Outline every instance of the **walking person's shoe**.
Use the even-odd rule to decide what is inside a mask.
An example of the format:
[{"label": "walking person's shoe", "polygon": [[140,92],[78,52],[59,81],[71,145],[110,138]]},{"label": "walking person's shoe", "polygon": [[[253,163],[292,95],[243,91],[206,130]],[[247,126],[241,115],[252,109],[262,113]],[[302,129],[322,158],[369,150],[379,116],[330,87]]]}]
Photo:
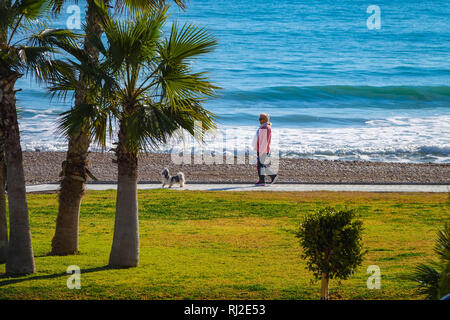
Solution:
[{"label": "walking person's shoe", "polygon": [[275,175],[274,177],[273,175],[270,185],[276,184],[275,183],[278,179],[278,175]]},{"label": "walking person's shoe", "polygon": [[254,186],[265,186],[265,182],[261,180],[260,180],[254,184],[256,185]]}]

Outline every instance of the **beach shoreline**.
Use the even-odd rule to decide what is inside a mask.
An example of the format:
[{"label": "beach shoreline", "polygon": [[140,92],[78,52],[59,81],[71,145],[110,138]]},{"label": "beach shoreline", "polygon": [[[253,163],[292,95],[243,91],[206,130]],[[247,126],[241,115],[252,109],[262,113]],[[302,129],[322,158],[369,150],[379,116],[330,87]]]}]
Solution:
[{"label": "beach shoreline", "polygon": [[[450,184],[450,164],[377,162],[305,159],[301,158],[281,158],[279,165],[279,179],[277,183],[339,184]],[[139,183],[156,183],[161,181],[160,173],[164,167],[169,168],[171,175],[181,171],[185,174],[187,183],[253,183],[257,181],[256,164],[248,164],[248,158],[245,164],[218,164],[212,165],[195,163],[176,165],[171,159],[171,155],[167,153],[149,153],[139,155]],[[58,183],[61,169],[61,163],[65,160],[66,152],[42,152],[24,151],[23,155],[26,185],[32,185],[46,183]],[[90,171],[99,180],[95,183],[106,183],[117,182],[117,167],[112,161],[115,155],[111,152],[91,152],[88,157]],[[88,183],[93,181],[88,179]]]}]

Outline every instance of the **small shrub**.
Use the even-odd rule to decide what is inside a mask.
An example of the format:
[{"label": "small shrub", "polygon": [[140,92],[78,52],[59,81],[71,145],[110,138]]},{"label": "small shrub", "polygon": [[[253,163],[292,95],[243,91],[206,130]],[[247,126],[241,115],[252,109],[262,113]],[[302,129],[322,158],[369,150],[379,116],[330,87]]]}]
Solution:
[{"label": "small shrub", "polygon": [[322,279],[321,299],[328,299],[328,285],[329,279],[337,278],[340,279],[346,279],[353,273],[354,269],[362,263],[364,253],[362,249],[362,221],[358,220],[354,220],[356,213],[354,210],[337,210],[330,207],[326,207],[304,217],[296,234],[300,240],[300,244],[303,248],[302,257],[307,260],[308,269],[313,272],[316,279]]}]

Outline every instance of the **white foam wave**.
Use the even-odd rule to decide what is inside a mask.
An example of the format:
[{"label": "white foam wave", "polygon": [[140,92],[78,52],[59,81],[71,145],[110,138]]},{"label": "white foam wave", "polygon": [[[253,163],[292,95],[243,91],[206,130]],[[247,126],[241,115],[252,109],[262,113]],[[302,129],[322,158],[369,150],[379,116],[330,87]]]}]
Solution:
[{"label": "white foam wave", "polygon": [[[450,116],[432,116],[423,118],[389,117],[385,119],[367,121],[365,126],[359,127],[324,128],[277,128],[275,123],[273,130],[274,136],[278,136],[277,146],[272,147],[279,150],[282,156],[289,157],[303,157],[334,160],[363,160],[378,161],[450,163]],[[22,137],[22,143],[24,150],[65,151],[68,145],[63,138],[55,136],[56,128],[54,121],[33,118],[21,123]],[[218,131],[216,138],[210,137],[205,140],[204,150],[211,150],[215,152],[248,152],[256,127],[250,126],[222,127]],[[186,148],[200,150],[199,144],[196,149],[193,139],[188,139],[184,146],[180,141],[172,141],[168,144],[155,151],[179,151]],[[93,150],[101,149],[93,146]]]}]

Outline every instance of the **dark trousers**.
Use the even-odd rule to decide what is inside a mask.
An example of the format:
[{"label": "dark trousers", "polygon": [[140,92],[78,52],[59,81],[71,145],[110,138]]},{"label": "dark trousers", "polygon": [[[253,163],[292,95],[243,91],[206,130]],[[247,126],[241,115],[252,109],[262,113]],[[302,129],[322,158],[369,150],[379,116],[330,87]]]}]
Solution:
[{"label": "dark trousers", "polygon": [[270,176],[272,180],[275,178],[276,174],[266,174],[270,172],[268,168],[268,154],[264,153],[257,153],[257,170],[259,178],[259,182],[265,182],[265,176],[268,175]]}]

